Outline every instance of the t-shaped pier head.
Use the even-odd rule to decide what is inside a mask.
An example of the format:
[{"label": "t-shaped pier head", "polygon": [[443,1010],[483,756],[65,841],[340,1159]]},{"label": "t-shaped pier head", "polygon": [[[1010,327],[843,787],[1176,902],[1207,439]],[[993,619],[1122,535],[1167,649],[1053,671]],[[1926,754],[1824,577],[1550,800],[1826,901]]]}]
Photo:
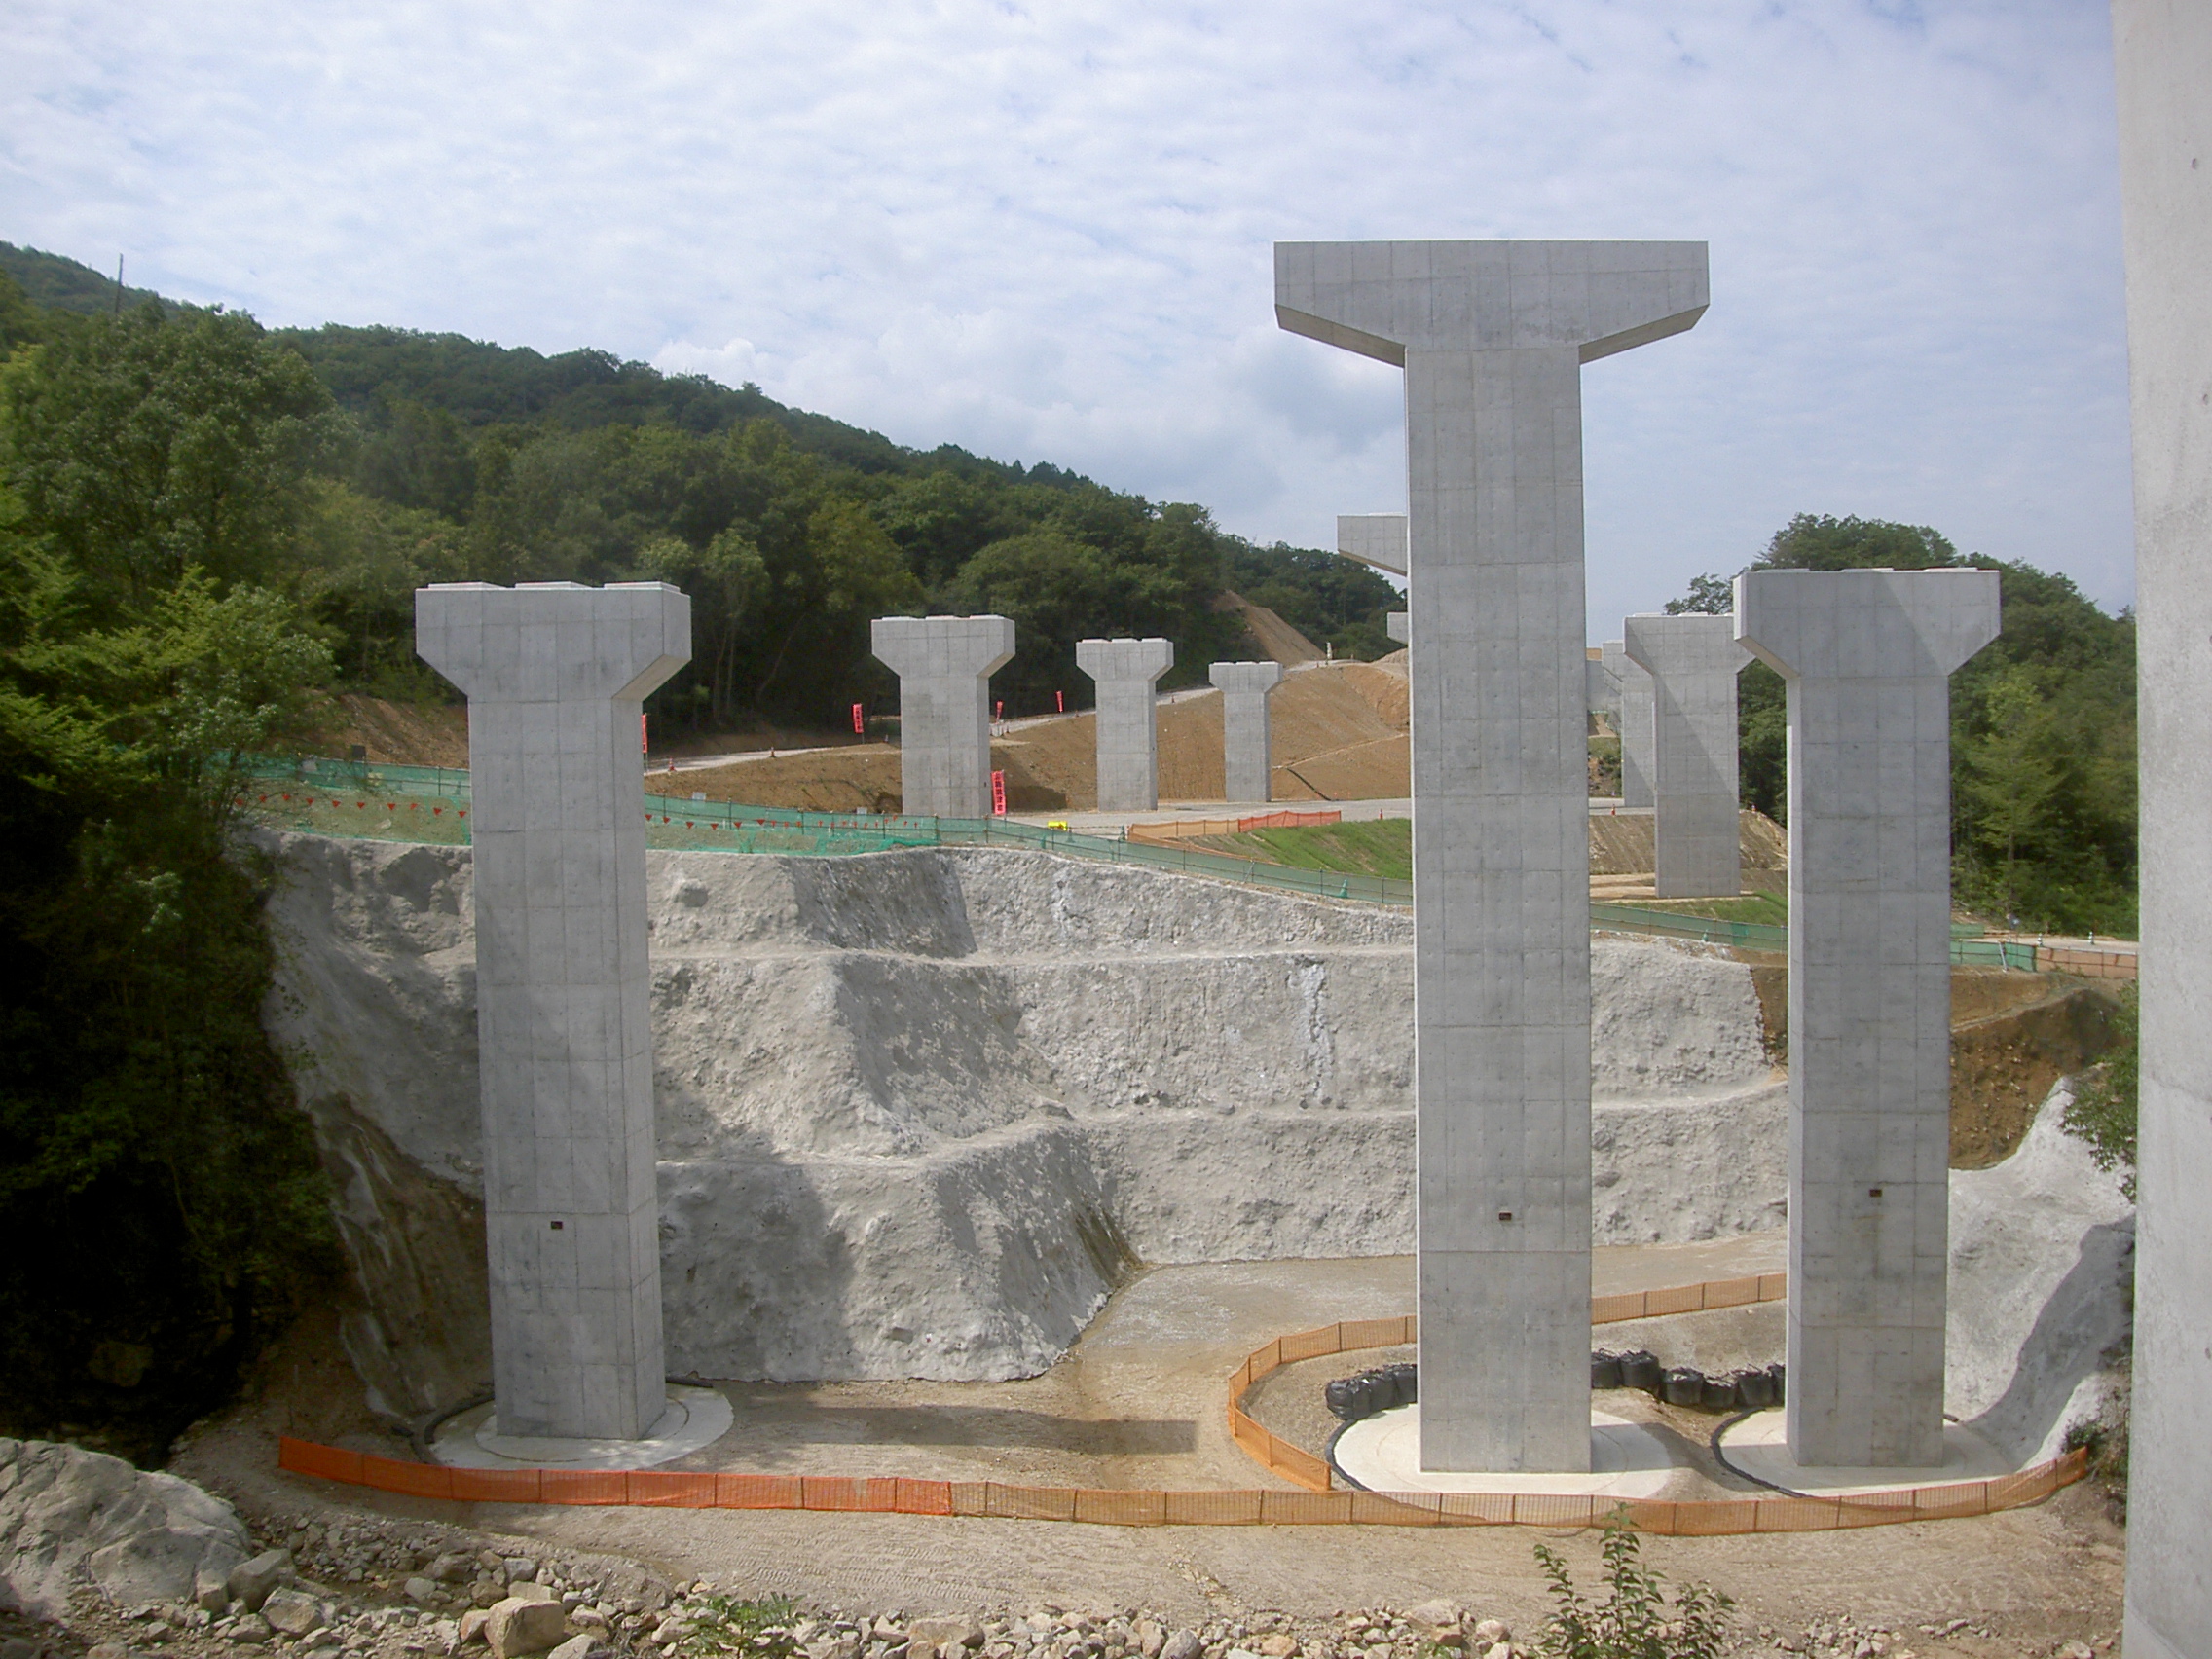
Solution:
[{"label": "t-shaped pier head", "polygon": [[1272,765],[1269,697],[1284,677],[1282,665],[1272,661],[1257,662],[1215,662],[1209,666],[1209,680],[1223,691],[1225,799],[1232,802],[1265,802],[1271,798]]},{"label": "t-shaped pier head", "polygon": [[1736,578],[1735,636],[1788,681],[1789,1150],[1787,1438],[1799,1466],[1933,1467],[1943,1460],[1950,1130],[1950,675],[1999,633],[2000,578],[1996,571],[1760,570]]},{"label": "t-shaped pier head", "polygon": [[1398,241],[1276,244],[1274,300],[1282,328],[1404,368],[1407,398],[1409,606],[1421,648],[1411,653],[1415,866],[1418,1197],[1422,1467],[1442,1471],[1580,1471],[1589,1469],[1590,1031],[1581,365],[1691,328],[1708,306],[1708,250],[1698,242]]},{"label": "t-shaped pier head", "polygon": [[469,582],[417,591],[417,652],[468,696],[483,1161],[497,1424],[501,1436],[636,1440],[645,1437],[667,1410],[660,1279],[639,705],[690,657],[690,600],[666,584],[525,583],[513,589]]},{"label": "t-shaped pier head", "polygon": [[1736,897],[1742,886],[1737,677],[1751,655],[1736,639],[1732,615],[1646,614],[1626,617],[1624,649],[1627,659],[1646,672],[1651,701],[1652,788],[1656,848],[1654,889],[1657,898]]},{"label": "t-shaped pier head", "polygon": [[1084,639],[1077,643],[1077,665],[1095,682],[1096,771],[1097,808],[1102,811],[1151,811],[1159,805],[1157,741],[1157,681],[1174,665],[1174,645],[1167,638],[1105,639]]},{"label": "t-shaped pier head", "polygon": [[975,819],[991,816],[988,678],[1015,655],[1015,625],[1010,618],[988,613],[980,616],[883,617],[871,621],[871,653],[900,676],[902,808],[906,814]]},{"label": "t-shaped pier head", "polygon": [[1360,563],[1400,576],[1407,573],[1407,520],[1404,514],[1339,515],[1337,517],[1337,553]]}]

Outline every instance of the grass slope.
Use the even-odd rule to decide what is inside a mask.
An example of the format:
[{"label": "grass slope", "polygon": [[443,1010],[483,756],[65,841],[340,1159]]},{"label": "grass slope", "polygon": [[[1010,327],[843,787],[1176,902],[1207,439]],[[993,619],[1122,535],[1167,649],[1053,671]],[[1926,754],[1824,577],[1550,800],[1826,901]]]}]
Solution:
[{"label": "grass slope", "polygon": [[1294,867],[1407,879],[1412,875],[1411,820],[1387,819],[1317,827],[1261,830],[1231,835],[1200,838],[1191,844]]}]

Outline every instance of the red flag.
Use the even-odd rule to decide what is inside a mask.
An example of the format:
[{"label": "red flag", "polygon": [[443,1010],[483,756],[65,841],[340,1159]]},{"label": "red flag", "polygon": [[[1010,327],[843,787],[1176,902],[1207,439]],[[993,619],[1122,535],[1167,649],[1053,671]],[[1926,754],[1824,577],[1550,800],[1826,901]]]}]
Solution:
[{"label": "red flag", "polygon": [[1005,774],[1003,770],[994,770],[991,774],[991,782],[993,812],[994,816],[1004,816],[1007,812],[1007,803]]},{"label": "red flag", "polygon": [[852,707],[853,729],[857,735],[865,735],[864,704],[856,702]]}]

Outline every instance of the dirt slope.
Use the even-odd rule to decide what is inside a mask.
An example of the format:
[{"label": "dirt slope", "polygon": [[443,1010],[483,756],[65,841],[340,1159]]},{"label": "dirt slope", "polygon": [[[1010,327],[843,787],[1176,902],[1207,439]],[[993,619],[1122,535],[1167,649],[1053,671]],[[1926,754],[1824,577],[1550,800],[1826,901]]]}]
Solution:
[{"label": "dirt slope", "polygon": [[413,764],[464,768],[469,764],[466,708],[460,704],[434,706],[407,705],[359,694],[342,694],[331,701],[320,726],[305,746],[311,753],[344,758],[355,744],[366,749],[366,759],[381,764]]},{"label": "dirt slope", "polygon": [[1272,608],[1252,604],[1234,592],[1224,592],[1213,606],[1218,611],[1232,611],[1240,615],[1265,657],[1288,666],[1324,660],[1326,653]]},{"label": "dirt slope", "polygon": [[[1410,793],[1410,756],[1406,732],[1406,687],[1403,679],[1374,665],[1344,661],[1290,672],[1271,700],[1274,768],[1273,798],[1286,801],[1401,797]],[[648,789],[682,796],[699,790],[711,799],[831,811],[895,810],[900,799],[898,750],[872,744],[826,753],[787,756],[646,780]],[[1096,802],[1094,716],[1084,713],[1018,725],[993,742],[993,765],[1007,773],[1010,805],[1014,811],[1088,810]],[[1160,789],[1162,800],[1219,800],[1224,790],[1221,696],[1211,692],[1160,707]]]}]

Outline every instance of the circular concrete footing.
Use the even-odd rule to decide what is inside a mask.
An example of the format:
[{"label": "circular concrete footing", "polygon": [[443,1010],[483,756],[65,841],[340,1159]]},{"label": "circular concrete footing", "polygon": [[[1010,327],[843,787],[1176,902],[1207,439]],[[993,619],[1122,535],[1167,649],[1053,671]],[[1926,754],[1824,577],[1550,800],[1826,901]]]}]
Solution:
[{"label": "circular concrete footing", "polygon": [[1591,1473],[1468,1473],[1426,1471],[1419,1467],[1419,1405],[1414,1404],[1386,1411],[1351,1423],[1337,1439],[1332,1456],[1339,1469],[1370,1491],[1388,1493],[1519,1493],[1552,1495],[1602,1495],[1625,1498],[1654,1497],[1669,1480],[1675,1467],[1665,1441],[1644,1426],[1602,1412],[1592,1412]]},{"label": "circular concrete footing", "polygon": [[666,1463],[709,1446],[729,1430],[733,1420],[732,1407],[722,1394],[710,1387],[680,1385],[670,1387],[667,1408],[645,1437],[638,1440],[500,1436],[492,1405],[455,1415],[440,1427],[431,1449],[437,1461],[451,1466],[474,1468],[548,1468],[589,1470],[640,1469]]},{"label": "circular concrete footing", "polygon": [[1719,1445],[1728,1463],[1758,1480],[1800,1493],[1832,1496],[1989,1479],[2016,1472],[2016,1464],[1996,1445],[1972,1429],[1957,1424],[1945,1424],[1943,1461],[1938,1465],[1915,1467],[1862,1466],[1840,1467],[1801,1466],[1792,1459],[1786,1440],[1786,1411],[1776,1407],[1734,1424],[1721,1435]]}]

